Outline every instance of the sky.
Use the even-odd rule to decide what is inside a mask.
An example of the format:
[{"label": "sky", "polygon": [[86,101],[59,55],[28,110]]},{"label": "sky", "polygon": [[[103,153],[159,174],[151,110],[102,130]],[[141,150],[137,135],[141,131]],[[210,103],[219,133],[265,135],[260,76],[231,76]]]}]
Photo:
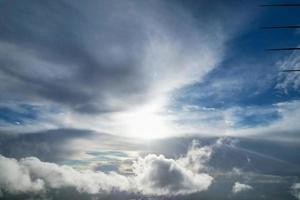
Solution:
[{"label": "sky", "polygon": [[297,1],[245,0],[218,1],[214,0],[109,0],[92,1],[66,0],[43,1],[33,0],[24,1],[0,0],[0,7],[0,199],[207,199],[300,199],[300,123],[300,72],[283,72],[283,70],[300,69],[300,56],[298,51],[268,51],[268,49],[298,47],[300,42],[300,29],[263,29],[267,26],[299,25],[300,7],[270,7],[261,5],[276,3],[298,3]]}]

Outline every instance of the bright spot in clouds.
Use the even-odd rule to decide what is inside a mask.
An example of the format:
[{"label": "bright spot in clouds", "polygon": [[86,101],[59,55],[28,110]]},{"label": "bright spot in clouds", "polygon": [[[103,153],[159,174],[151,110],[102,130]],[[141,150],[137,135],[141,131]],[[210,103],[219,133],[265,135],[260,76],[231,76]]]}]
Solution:
[{"label": "bright spot in clouds", "polygon": [[119,122],[119,127],[121,132],[126,135],[130,137],[136,137],[144,139],[149,139],[160,138],[168,136],[172,132],[171,125],[171,116],[169,116],[162,110],[161,104],[157,103],[153,103],[148,105],[136,108],[127,112],[120,113],[115,116],[115,121]]}]

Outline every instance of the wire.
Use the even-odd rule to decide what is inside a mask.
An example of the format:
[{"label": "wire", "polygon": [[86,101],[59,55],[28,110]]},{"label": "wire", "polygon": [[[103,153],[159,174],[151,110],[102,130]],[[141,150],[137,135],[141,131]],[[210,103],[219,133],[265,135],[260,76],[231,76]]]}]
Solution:
[{"label": "wire", "polygon": [[280,72],[298,72],[299,71],[300,73],[300,69],[290,69],[288,70],[283,70]]},{"label": "wire", "polygon": [[269,26],[261,27],[261,29],[295,29],[300,28],[300,25],[289,25],[287,26]]},{"label": "wire", "polygon": [[266,49],[266,51],[287,51],[300,50],[300,48],[296,47],[292,47],[294,48],[274,48]]},{"label": "wire", "polygon": [[300,4],[294,3],[282,3],[280,4],[270,4],[260,5],[260,7],[300,7]]}]

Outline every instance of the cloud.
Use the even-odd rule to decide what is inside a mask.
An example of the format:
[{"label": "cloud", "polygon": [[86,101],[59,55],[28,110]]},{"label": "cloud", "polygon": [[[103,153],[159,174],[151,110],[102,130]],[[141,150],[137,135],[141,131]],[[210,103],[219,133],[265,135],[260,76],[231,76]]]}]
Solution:
[{"label": "cloud", "polygon": [[113,152],[120,152],[121,157],[132,158],[136,157],[140,151],[145,151],[143,141],[137,139],[133,140],[129,138],[99,132],[95,132],[90,130],[82,129],[61,128],[59,129],[55,129],[33,132],[20,133],[0,131],[0,154],[4,156],[19,159],[26,157],[36,157],[42,161],[59,163],[60,164],[69,164],[73,166],[83,165],[84,168],[94,167],[105,158],[123,160],[116,157],[119,155]]},{"label": "cloud", "polygon": [[[71,143],[79,139],[84,140],[90,139],[95,136],[96,134],[92,132],[87,130],[71,129],[53,129],[55,130],[41,131],[37,132],[20,134],[0,132],[0,154],[9,157],[20,158],[24,157],[31,156],[37,157],[45,161],[56,162],[63,160],[68,157],[74,155],[80,151],[80,149]],[[99,133],[97,136],[100,138],[105,136]]]},{"label": "cloud", "polygon": [[40,179],[33,180],[31,179],[29,170],[25,167],[20,164],[17,160],[4,157],[0,154],[0,171],[1,169],[0,178],[0,191],[4,190],[10,193],[26,192],[30,191],[30,192],[43,190],[44,186],[44,182]]},{"label": "cloud", "polygon": [[204,170],[206,166],[205,164],[209,161],[213,152],[213,146],[205,146],[200,148],[201,145],[200,144],[197,140],[193,140],[190,149],[187,153],[185,157],[182,157],[177,161],[188,168],[192,169],[193,172],[200,172]]},{"label": "cloud", "polygon": [[[46,112],[29,121],[22,119],[25,123],[20,126],[10,126],[6,129],[17,129],[21,132],[28,132],[28,128],[56,128],[70,128],[90,129],[117,135],[140,136],[140,126],[149,135],[173,134],[177,130],[173,120],[177,115],[168,112],[167,106],[172,103],[172,97],[175,90],[187,85],[202,81],[204,77],[221,62],[224,56],[225,44],[231,37],[244,17],[234,17],[241,12],[231,12],[235,9],[232,2],[226,4],[213,1],[203,0],[198,6],[192,1],[179,2],[159,1],[94,1],[89,4],[85,4],[80,1],[53,1],[43,4],[35,0],[25,2],[10,1],[2,3],[5,11],[4,17],[0,24],[0,61],[1,65],[0,82],[0,92],[6,96],[0,100],[16,103],[22,102],[29,105],[40,105],[57,108],[59,112],[47,117]],[[140,123],[136,123],[137,118]]]},{"label": "cloud", "polygon": [[291,188],[291,192],[294,197],[298,199],[300,199],[300,183],[296,183],[292,185]]},{"label": "cloud", "polygon": [[176,160],[172,159],[168,159],[161,155],[159,156],[152,154],[149,155],[144,158],[138,160],[134,165],[134,169],[133,171],[137,174],[136,179],[139,187],[142,192],[143,190],[145,194],[153,194],[153,193],[161,195],[182,194],[187,194],[196,192],[200,192],[208,189],[212,182],[213,178],[209,175],[203,172],[203,166],[205,162],[209,160],[212,150],[210,146],[206,146],[199,148],[196,141],[194,141],[193,144],[185,156],[180,158]]},{"label": "cloud", "polygon": [[235,194],[246,191],[253,189],[253,187],[249,185],[240,183],[239,182],[235,182],[234,186],[233,184],[232,192]]},{"label": "cloud", "polygon": [[300,111],[299,109],[300,101],[295,100],[293,101],[289,101],[277,103],[270,106],[265,106],[259,107],[261,113],[267,112],[268,113],[274,113],[277,115],[276,120],[272,119],[266,124],[261,125],[253,127],[241,128],[236,130],[232,129],[230,131],[231,134],[236,136],[239,135],[239,136],[248,135],[273,140],[290,141],[295,142],[299,142],[299,138],[297,137],[297,133],[300,129],[300,127],[296,120],[300,117]]},{"label": "cloud", "polygon": [[[276,88],[282,90],[287,93],[291,90],[298,90],[300,86],[300,77],[298,72],[281,72],[278,74],[277,81],[278,82],[275,87]],[[292,53],[284,59],[277,62],[277,66],[278,66],[280,70],[289,70],[300,69],[300,56],[296,53],[298,52],[294,52]]]},{"label": "cloud", "polygon": [[229,136],[242,137],[248,136],[257,138],[261,138],[273,140],[289,141],[294,142],[299,142],[299,137],[296,136],[300,129],[299,123],[297,121],[300,116],[300,100],[291,100],[289,101],[283,101],[271,104],[264,105],[235,106],[227,108],[219,108],[207,110],[206,111],[200,106],[196,107],[189,106],[189,110],[185,108],[185,111],[179,113],[179,118],[184,120],[179,120],[180,124],[178,127],[184,130],[189,130],[190,133],[205,135]]},{"label": "cloud", "polygon": [[40,191],[46,189],[46,187],[53,188],[75,187],[79,192],[96,193],[102,191],[102,190],[108,192],[115,188],[119,190],[123,190],[127,189],[129,184],[127,179],[124,177],[115,173],[105,174],[101,172],[96,172],[88,171],[80,172],[68,166],[62,166],[52,163],[43,162],[34,157],[30,157],[24,158],[18,161],[14,159],[0,156],[1,170],[7,172],[2,174],[1,190],[13,193]]},{"label": "cloud", "polygon": [[35,157],[28,157],[17,160],[13,158],[8,158],[1,155],[0,160],[0,168],[2,172],[0,176],[0,191],[14,194],[28,192],[42,192],[48,188],[65,188],[70,187],[74,188],[79,192],[84,192],[92,194],[101,193],[108,193],[114,191],[119,191],[139,193],[147,195],[173,195],[186,194],[203,191],[208,189],[212,182],[213,178],[209,174],[194,171],[188,167],[183,165],[179,160],[165,158],[163,155],[150,154],[143,158],[138,158],[133,165],[133,174],[127,176],[112,172],[106,173],[99,171],[84,170],[80,171],[68,166],[51,163],[42,161]]},{"label": "cloud", "polygon": [[[10,15],[6,15],[0,26],[3,31],[0,36],[2,73],[0,79],[3,84],[0,88],[1,92],[5,92],[8,98],[19,99],[38,102],[49,101],[76,111],[90,114],[110,112],[124,109],[138,103],[147,101],[151,95],[159,95],[185,84],[197,81],[218,64],[225,37],[221,25],[215,19],[206,19],[212,21],[208,27],[215,30],[208,33],[205,29],[196,28],[195,24],[204,24],[200,17],[197,22],[185,9],[173,4],[159,1],[145,2],[134,1],[128,2],[111,1],[107,2],[94,2],[90,4],[84,4],[79,1],[55,1],[44,4],[33,0],[25,3],[16,2],[14,7],[8,6],[13,2],[6,2],[4,6]],[[203,6],[207,6],[208,3],[203,2]],[[213,27],[219,25],[218,29]]]},{"label": "cloud", "polygon": [[192,172],[192,170],[185,168],[172,159],[167,159],[162,155],[158,156],[154,155],[149,155],[142,159],[138,160],[134,167],[134,171],[137,175],[136,179],[140,190],[145,194],[170,195],[186,194],[198,192],[203,191],[208,189],[212,182],[213,178],[207,174],[196,174]]}]

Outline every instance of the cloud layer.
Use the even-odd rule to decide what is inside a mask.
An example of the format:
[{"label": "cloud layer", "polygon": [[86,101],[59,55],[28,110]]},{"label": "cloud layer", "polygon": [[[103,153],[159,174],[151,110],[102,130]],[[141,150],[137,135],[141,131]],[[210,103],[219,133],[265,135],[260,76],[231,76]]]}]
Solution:
[{"label": "cloud layer", "polygon": [[[98,171],[97,172],[89,170],[79,171],[71,167],[42,161],[35,157],[29,157],[18,160],[0,155],[0,170],[7,173],[0,173],[0,191],[15,194],[27,192],[40,192],[44,191],[48,188],[66,188],[70,187],[74,188],[79,192],[84,192],[92,194],[101,193],[108,193],[115,191],[131,193],[132,192],[147,195],[171,195],[186,194],[203,191],[208,189],[212,182],[213,178],[209,175],[200,171],[196,172],[188,166],[183,164],[180,160],[170,159],[166,158],[162,155],[150,154],[143,158],[138,158],[133,165],[133,175],[125,176],[115,172],[105,173]],[[186,155],[196,157],[200,154],[194,154],[193,152],[205,151],[201,154],[205,154],[207,146],[197,149],[192,148]],[[202,159],[201,155],[198,159]]]},{"label": "cloud layer", "polygon": [[[88,113],[102,113],[125,109],[136,103],[148,100],[151,95],[159,95],[185,84],[198,80],[219,62],[224,39],[222,27],[216,20],[212,20],[210,25],[204,29],[200,29],[198,25],[203,25],[204,21],[196,21],[188,12],[174,4],[161,1],[142,2],[138,1],[123,2],[115,1],[95,1],[91,4],[83,4],[79,1],[54,1],[44,4],[34,0],[26,2],[5,2],[3,6],[6,13],[0,26],[3,31],[0,35],[1,51],[0,60],[2,64],[0,80],[3,84],[0,88],[1,92],[5,92],[8,99],[21,99],[35,102],[49,101],[79,112]],[[206,28],[215,30],[208,33]],[[214,29],[214,25],[221,26]]]},{"label": "cloud layer", "polygon": [[192,1],[179,2],[159,1],[93,1],[89,4],[85,4],[80,1],[52,1],[45,4],[35,0],[31,0],[26,2],[4,1],[2,7],[3,19],[0,23],[1,32],[0,37],[0,60],[1,64],[0,75],[0,92],[6,95],[0,101],[6,103],[27,105],[54,108],[55,112],[41,110],[34,119],[23,119],[21,124],[14,126],[10,123],[2,123],[8,130],[16,129],[20,132],[37,131],[52,128],[72,128],[89,129],[111,133],[116,135],[139,136],[141,131],[148,132],[143,135],[167,135],[190,130],[177,131],[176,126],[173,121],[178,115],[169,112],[168,106],[173,103],[173,92],[184,86],[202,81],[204,77],[222,61],[224,52],[224,44],[231,38],[243,18],[233,17],[238,13],[232,12],[231,3],[217,3],[206,0],[202,0],[199,5]]}]

